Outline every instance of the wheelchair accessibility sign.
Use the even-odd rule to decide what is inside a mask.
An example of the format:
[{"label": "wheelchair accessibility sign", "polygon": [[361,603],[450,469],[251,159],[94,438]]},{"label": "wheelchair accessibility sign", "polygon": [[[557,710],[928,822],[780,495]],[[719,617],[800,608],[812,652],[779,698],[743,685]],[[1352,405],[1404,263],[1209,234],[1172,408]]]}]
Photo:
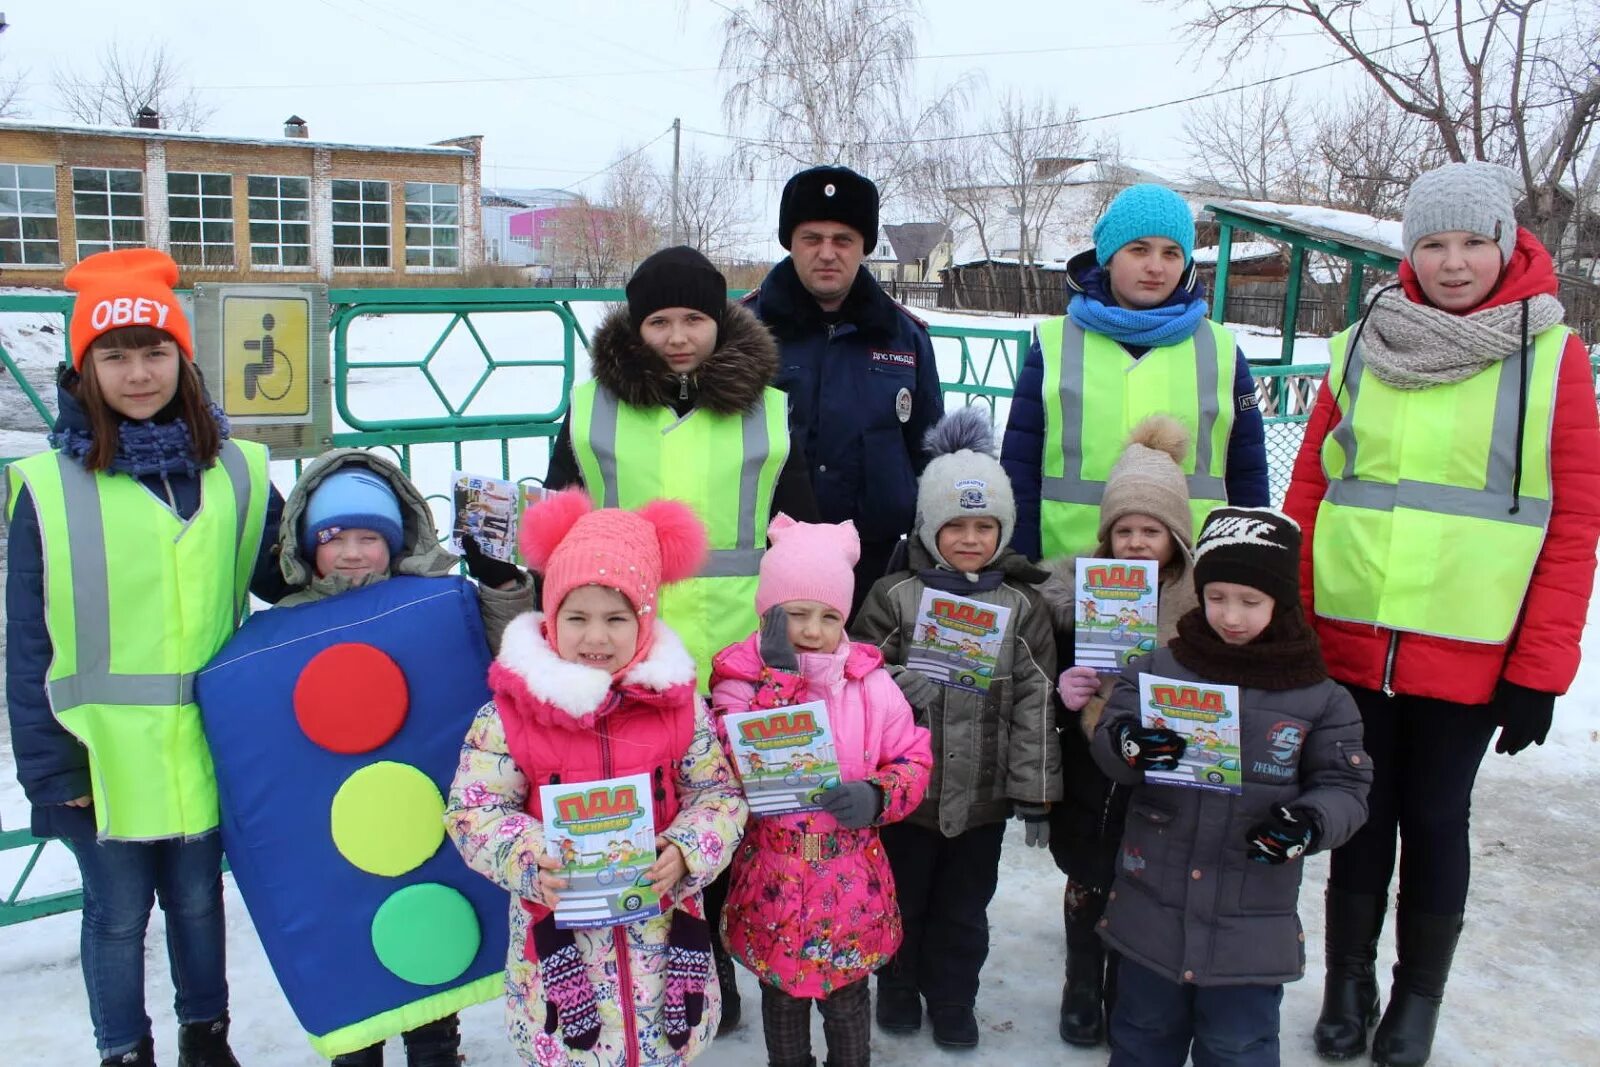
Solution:
[{"label": "wheelchair accessibility sign", "polygon": [[252,296],[225,296],[222,301],[223,367],[223,409],[231,416],[307,416],[310,412],[310,300],[306,298],[264,298]]},{"label": "wheelchair accessibility sign", "polygon": [[326,286],[313,283],[258,284],[236,283],[199,283],[194,287],[195,356],[211,395],[229,418],[235,435],[269,445],[275,458],[310,458],[331,447],[331,381],[329,373],[329,309]]}]

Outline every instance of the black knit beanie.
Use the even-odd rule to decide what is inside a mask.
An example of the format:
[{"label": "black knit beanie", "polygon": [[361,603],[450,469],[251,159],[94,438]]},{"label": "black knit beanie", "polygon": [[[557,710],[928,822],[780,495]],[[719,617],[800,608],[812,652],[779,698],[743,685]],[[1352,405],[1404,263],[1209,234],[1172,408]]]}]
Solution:
[{"label": "black knit beanie", "polygon": [[820,221],[838,222],[862,233],[865,250],[870,253],[878,243],[879,191],[871,180],[846,167],[838,166],[819,166],[796,173],[786,184],[781,195],[778,235],[781,246],[790,249],[793,230],[802,223]]},{"label": "black knit beanie", "polygon": [[682,307],[701,311],[710,317],[721,327],[727,302],[727,287],[725,278],[704,255],[689,246],[674,246],[655,252],[640,264],[626,285],[630,322],[635,333],[648,315],[665,308]]},{"label": "black knit beanie", "polygon": [[1272,508],[1225,507],[1215,508],[1207,517],[1195,544],[1194,557],[1194,579],[1196,591],[1203,599],[1205,586],[1211,582],[1231,582],[1255,588],[1274,598],[1280,607],[1298,602],[1301,535],[1298,525],[1286,515]]}]

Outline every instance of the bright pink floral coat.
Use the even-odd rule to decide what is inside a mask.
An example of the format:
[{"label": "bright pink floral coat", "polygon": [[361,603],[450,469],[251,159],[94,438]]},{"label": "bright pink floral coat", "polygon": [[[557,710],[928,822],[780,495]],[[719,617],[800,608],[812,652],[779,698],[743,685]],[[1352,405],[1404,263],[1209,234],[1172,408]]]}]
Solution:
[{"label": "bright pink floral coat", "polygon": [[[722,922],[723,939],[731,954],[765,982],[796,996],[819,998],[865,977],[889,959],[900,945],[901,927],[892,874],[875,827],[849,831],[824,812],[749,818],[745,840],[736,855]],[[843,780],[868,780],[882,791],[884,802],[878,825],[899,821],[915,809],[927,789],[932,763],[928,731],[915,724],[912,711],[873,646],[843,642],[833,654],[801,654],[799,677],[766,671],[754,636],[721,652],[713,661],[712,702],[720,734],[723,713],[818,699],[826,701]],[[806,861],[791,848],[779,848],[784,831],[836,836],[845,853],[819,861]]]}]

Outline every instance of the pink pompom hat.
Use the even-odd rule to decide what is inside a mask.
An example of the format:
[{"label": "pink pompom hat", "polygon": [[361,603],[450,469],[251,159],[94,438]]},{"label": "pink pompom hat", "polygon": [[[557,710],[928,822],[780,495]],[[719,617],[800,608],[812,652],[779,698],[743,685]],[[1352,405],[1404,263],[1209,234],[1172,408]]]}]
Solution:
[{"label": "pink pompom hat", "polygon": [[639,644],[633,662],[644,659],[652,642],[659,586],[696,575],[706,559],[707,539],[704,527],[689,506],[672,500],[655,500],[634,511],[612,508],[595,510],[586,491],[575,489],[556,493],[531,506],[522,518],[520,544],[528,565],[543,576],[542,602],[547,638],[554,641],[554,618],[569,592],[584,585],[597,585],[615,589],[627,599],[640,620]]}]

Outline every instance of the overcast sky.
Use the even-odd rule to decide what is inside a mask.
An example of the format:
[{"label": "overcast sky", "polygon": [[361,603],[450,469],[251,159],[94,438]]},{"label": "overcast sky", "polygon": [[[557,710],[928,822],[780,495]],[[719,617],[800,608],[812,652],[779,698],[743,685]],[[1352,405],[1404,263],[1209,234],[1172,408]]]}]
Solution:
[{"label": "overcast sky", "polygon": [[[731,143],[695,130],[728,133],[720,106],[725,83],[717,73],[725,14],[717,0],[290,0],[250,4],[228,0],[59,0],[2,4],[9,27],[0,38],[0,73],[23,76],[26,117],[61,122],[50,83],[52,70],[66,62],[84,73],[112,40],[133,51],[163,41],[215,109],[207,132],[275,137],[291,112],[306,118],[313,138],[418,145],[464,134],[485,134],[485,185],[580,187],[595,193],[619,147],[648,141],[682,118],[685,147],[720,156]],[[924,0],[916,69],[919,87],[933,89],[966,71],[981,72],[980,111],[1007,90],[1047,93],[1086,116],[1160,103],[1215,88],[1313,66],[1335,57],[1329,44],[1297,27],[1230,69],[1219,58],[1186,50],[1180,16],[1170,4],[1113,0]],[[1177,178],[1184,170],[1185,148],[1175,140],[1183,108],[1175,107],[1091,124],[1092,133],[1115,129],[1130,160]],[[1295,79],[1299,90],[1315,98],[1355,83],[1348,66]],[[751,187],[758,210],[774,214],[780,180],[758,174]],[[663,166],[670,164],[671,137],[655,143],[649,154]]]}]

